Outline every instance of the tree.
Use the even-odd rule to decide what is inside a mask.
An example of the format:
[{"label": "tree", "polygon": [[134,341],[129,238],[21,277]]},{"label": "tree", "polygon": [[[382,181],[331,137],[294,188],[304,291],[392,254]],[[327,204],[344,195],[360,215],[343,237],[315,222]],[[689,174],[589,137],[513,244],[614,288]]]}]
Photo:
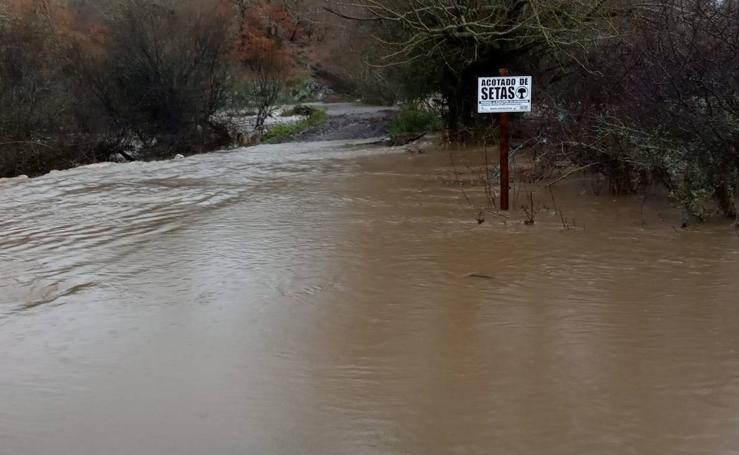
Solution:
[{"label": "tree", "polygon": [[56,45],[53,35],[47,26],[46,19],[27,4],[12,11],[6,10],[4,19],[0,19],[0,107],[0,136],[18,140],[40,139],[58,126],[65,109],[66,102],[64,82],[59,66],[59,49]]},{"label": "tree", "polygon": [[295,33],[292,29],[297,27],[291,20],[283,6],[259,3],[247,6],[241,13],[239,31],[234,51],[239,68],[239,76],[242,81],[243,96],[248,104],[257,111],[255,129],[261,130],[267,118],[271,113],[283,89],[291,69],[290,56],[276,30],[279,29],[291,35]]},{"label": "tree", "polygon": [[49,26],[49,16],[40,13],[32,2],[17,2],[13,4],[6,4],[0,11],[0,177],[14,176],[21,173],[34,174],[42,168],[68,159],[59,152],[57,145],[64,140],[72,127],[69,114],[73,99],[69,95],[69,84],[63,73],[63,45]]},{"label": "tree", "polygon": [[601,68],[608,77],[602,78],[599,85],[605,89],[598,112],[591,112],[592,120],[582,119],[593,125],[588,147],[600,149],[599,156],[617,163],[629,175],[654,175],[670,189],[674,197],[683,203],[694,215],[703,218],[709,215],[710,202],[715,202],[724,214],[735,217],[739,200],[739,76],[729,69],[739,65],[739,5],[736,1],[686,0],[661,0],[640,11],[632,20],[632,28],[624,30],[623,40],[609,50],[609,57]]}]

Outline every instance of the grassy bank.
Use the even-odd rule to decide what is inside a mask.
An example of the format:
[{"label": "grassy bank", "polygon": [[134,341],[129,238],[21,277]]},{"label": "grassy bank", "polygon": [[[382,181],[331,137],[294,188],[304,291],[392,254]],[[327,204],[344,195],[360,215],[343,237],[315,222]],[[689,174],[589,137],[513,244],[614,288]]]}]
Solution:
[{"label": "grassy bank", "polygon": [[301,132],[307,129],[319,126],[325,123],[328,117],[325,110],[315,110],[304,119],[297,122],[282,124],[274,126],[267,131],[262,138],[262,142],[267,143],[277,143],[282,141],[293,135]]}]

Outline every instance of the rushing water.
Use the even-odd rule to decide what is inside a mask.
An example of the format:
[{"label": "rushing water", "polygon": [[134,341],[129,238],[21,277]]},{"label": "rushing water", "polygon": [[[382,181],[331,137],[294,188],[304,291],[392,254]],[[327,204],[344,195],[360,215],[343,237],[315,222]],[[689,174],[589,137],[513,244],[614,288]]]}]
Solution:
[{"label": "rushing water", "polygon": [[92,166],[25,181],[0,183],[0,454],[503,454],[739,454],[739,237],[724,224],[679,229],[680,216],[660,199],[593,197],[585,181],[536,191],[537,223],[524,226],[522,212],[475,222],[483,192],[442,183],[451,170],[445,152],[409,155],[359,143],[338,142],[256,147],[166,162]]}]

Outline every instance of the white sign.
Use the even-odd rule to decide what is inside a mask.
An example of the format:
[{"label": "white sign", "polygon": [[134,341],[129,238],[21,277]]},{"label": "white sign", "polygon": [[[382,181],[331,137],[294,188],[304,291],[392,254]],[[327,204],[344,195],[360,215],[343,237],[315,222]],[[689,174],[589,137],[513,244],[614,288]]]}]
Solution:
[{"label": "white sign", "polygon": [[528,112],[531,112],[532,86],[532,76],[508,76],[506,77],[482,77],[478,78],[478,113]]}]

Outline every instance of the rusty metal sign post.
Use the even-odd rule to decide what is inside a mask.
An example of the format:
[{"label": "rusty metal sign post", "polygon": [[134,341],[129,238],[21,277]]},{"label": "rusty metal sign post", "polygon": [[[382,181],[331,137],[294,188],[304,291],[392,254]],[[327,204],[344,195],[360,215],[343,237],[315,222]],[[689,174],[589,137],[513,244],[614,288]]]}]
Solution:
[{"label": "rusty metal sign post", "polygon": [[[509,116],[508,112],[501,112],[499,116],[500,139],[499,144],[500,183],[501,187],[500,206],[501,210],[505,211],[509,211],[509,191],[510,187],[509,164]],[[508,69],[500,69],[500,76],[505,77],[510,75]]]},{"label": "rusty metal sign post", "polygon": [[498,77],[478,77],[478,113],[499,113],[500,141],[499,147],[500,157],[500,177],[501,193],[500,208],[505,211],[509,210],[509,192],[510,186],[509,163],[509,112],[531,112],[532,76],[510,76],[508,69],[500,69]]}]

